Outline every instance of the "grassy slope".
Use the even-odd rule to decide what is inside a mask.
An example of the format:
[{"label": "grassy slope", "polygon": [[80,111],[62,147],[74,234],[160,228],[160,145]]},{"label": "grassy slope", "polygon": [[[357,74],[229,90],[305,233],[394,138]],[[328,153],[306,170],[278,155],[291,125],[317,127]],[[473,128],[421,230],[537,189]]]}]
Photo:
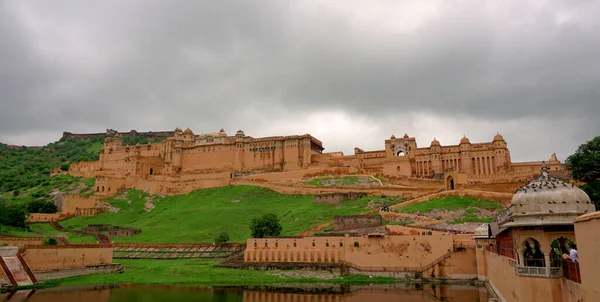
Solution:
[{"label": "grassy slope", "polygon": [[121,274],[95,275],[76,277],[58,280],[48,281],[49,285],[99,284],[122,284],[126,283],[141,284],[198,284],[215,286],[258,285],[288,283],[321,283],[326,282],[331,283],[354,284],[387,283],[398,281],[398,279],[381,277],[369,278],[365,276],[350,276],[327,279],[288,277],[274,276],[274,271],[242,270],[214,267],[220,260],[196,259],[158,260],[124,260],[118,260],[125,268],[125,272]]},{"label": "grassy slope", "polygon": [[478,222],[491,222],[492,218],[489,217],[485,218],[476,217],[479,213],[479,209],[497,210],[501,210],[503,207],[502,203],[497,201],[485,200],[455,196],[448,197],[435,199],[411,205],[401,208],[401,212],[406,213],[413,213],[417,212],[424,213],[428,213],[437,210],[442,210],[453,211],[462,209],[465,210],[465,214],[460,218],[450,222],[451,223]]},{"label": "grassy slope", "polygon": [[282,235],[292,235],[333,219],[335,215],[355,214],[368,210],[367,203],[377,197],[369,197],[343,202],[337,205],[316,204],[312,195],[291,195],[281,194],[264,188],[248,186],[223,187],[199,190],[184,195],[168,196],[154,202],[156,206],[151,212],[146,212],[144,208],[146,193],[132,190],[126,195],[131,204],[127,200],[111,199],[107,201],[122,210],[118,213],[107,212],[94,217],[76,217],[60,222],[63,226],[73,229],[79,229],[90,224],[106,223],[123,227],[133,226],[142,228],[142,233],[131,237],[119,238],[111,238],[116,242],[143,242],[166,243],[211,242],[221,230],[227,231],[232,242],[242,242],[250,236],[249,223],[252,218],[268,213],[274,213],[280,217],[283,228]]}]

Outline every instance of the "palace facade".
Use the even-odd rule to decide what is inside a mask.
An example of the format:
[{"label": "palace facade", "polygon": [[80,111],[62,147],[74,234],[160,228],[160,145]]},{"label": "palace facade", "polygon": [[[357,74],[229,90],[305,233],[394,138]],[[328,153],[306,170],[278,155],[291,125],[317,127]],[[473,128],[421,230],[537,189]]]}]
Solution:
[{"label": "palace facade", "polygon": [[462,184],[483,182],[484,183],[523,180],[537,176],[542,165],[549,165],[552,171],[559,173],[568,172],[554,155],[547,161],[516,163],[512,162],[506,140],[498,133],[491,142],[472,143],[464,136],[457,145],[442,146],[435,138],[428,147],[419,147],[415,138],[406,134],[400,138],[393,136],[383,142],[386,149],[371,151],[354,148],[354,155],[345,155],[341,152],[324,153],[323,143],[309,134],[255,138],[247,135],[240,130],[230,137],[222,128],[219,132],[196,135],[189,128],[183,131],[178,127],[170,137],[159,143],[131,146],[123,145],[121,134],[117,132],[106,137],[98,161],[73,164],[69,172],[72,176],[97,177],[96,194],[101,195],[112,195],[119,189],[125,187],[147,188],[149,192],[180,193],[202,188],[226,185],[233,178],[249,175],[270,174],[270,179],[277,179],[278,172],[305,171],[298,174],[298,181],[306,174],[316,174],[333,171],[349,174],[356,173],[366,173],[390,177],[447,180],[449,189]]}]

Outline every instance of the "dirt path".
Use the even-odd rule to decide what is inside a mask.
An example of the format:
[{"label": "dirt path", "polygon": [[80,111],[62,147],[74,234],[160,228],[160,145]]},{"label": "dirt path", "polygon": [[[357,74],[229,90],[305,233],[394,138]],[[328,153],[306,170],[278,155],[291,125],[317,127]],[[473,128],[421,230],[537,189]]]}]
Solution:
[{"label": "dirt path", "polygon": [[101,244],[110,244],[110,238],[106,235],[99,233],[90,232],[77,230],[71,230],[64,227],[57,222],[50,222],[51,225],[57,230],[64,232],[68,232],[83,235],[91,235],[96,237]]}]

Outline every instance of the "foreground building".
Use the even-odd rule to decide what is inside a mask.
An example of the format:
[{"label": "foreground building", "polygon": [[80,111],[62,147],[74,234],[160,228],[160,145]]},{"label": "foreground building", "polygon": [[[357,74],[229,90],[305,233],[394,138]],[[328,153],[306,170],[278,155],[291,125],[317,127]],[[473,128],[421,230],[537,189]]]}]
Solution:
[{"label": "foreground building", "polygon": [[185,193],[195,189],[227,185],[232,178],[251,174],[258,175],[271,174],[270,179],[277,180],[280,172],[305,171],[294,174],[297,181],[305,176],[331,172],[344,174],[361,173],[377,174],[389,177],[445,180],[447,189],[459,188],[475,183],[511,182],[536,177],[542,165],[549,165],[553,173],[566,175],[567,171],[554,155],[546,162],[512,163],[506,142],[498,133],[491,142],[472,143],[465,137],[456,145],[442,146],[435,138],[428,147],[418,147],[416,139],[405,134],[402,138],[392,137],[384,142],[385,150],[365,151],[356,147],[353,155],[345,155],[341,152],[324,153],[323,143],[309,134],[256,138],[248,136],[241,130],[231,137],[222,129],[216,133],[195,135],[189,128],[183,131],[177,127],[172,136],[161,142],[145,145],[125,146],[119,133],[114,131],[105,139],[98,161],[72,164],[69,173],[75,176],[96,177],[96,195],[105,196],[112,195],[122,188],[130,187],[168,194]]},{"label": "foreground building", "polygon": [[[578,188],[548,175],[549,168],[545,167],[541,175],[518,190],[507,210],[498,216],[496,224],[482,225],[474,235],[462,234],[457,235],[408,227],[386,226],[387,232],[370,231],[366,233],[308,237],[248,239],[244,258],[247,267],[273,267],[331,269],[339,266],[341,272],[372,275],[417,278],[421,276],[457,279],[478,279],[487,283],[501,301],[531,301],[544,302],[597,301],[600,296],[600,241],[596,231],[600,225],[600,212],[594,212],[595,208],[587,194]],[[580,263],[562,259],[571,243],[578,245]]]}]

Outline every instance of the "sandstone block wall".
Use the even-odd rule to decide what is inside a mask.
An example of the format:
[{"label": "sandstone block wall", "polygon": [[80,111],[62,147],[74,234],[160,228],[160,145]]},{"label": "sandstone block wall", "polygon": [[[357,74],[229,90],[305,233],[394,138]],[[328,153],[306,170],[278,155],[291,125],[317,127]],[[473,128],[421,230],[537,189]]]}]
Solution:
[{"label": "sandstone block wall", "polygon": [[348,216],[334,216],[334,231],[339,231],[356,229],[374,227],[381,226],[382,221],[382,217],[379,215],[352,215]]},{"label": "sandstone block wall", "polygon": [[44,213],[30,213],[27,222],[29,223],[48,222],[59,221],[63,215],[59,213],[48,214]]},{"label": "sandstone block wall", "polygon": [[71,195],[65,195],[63,202],[62,201],[61,213],[66,214],[76,214],[78,209],[93,208],[97,205],[98,201],[95,197],[91,196]]},{"label": "sandstone block wall", "polygon": [[329,263],[348,263],[360,267],[364,270],[390,268],[414,268],[426,266],[453,249],[453,236],[448,235],[414,236],[408,236],[358,237],[334,236],[290,238],[248,239],[244,258],[246,262],[306,262]]},{"label": "sandstone block wall", "polygon": [[315,195],[315,200],[317,203],[321,203],[338,204],[343,201],[348,200],[353,200],[366,196],[366,193],[360,192],[349,192],[347,193],[338,192],[334,193],[329,193],[319,194]]},{"label": "sandstone block wall", "polygon": [[9,246],[15,246],[22,247],[26,245],[42,245],[44,237],[29,237],[9,236],[0,236],[0,245],[6,244]]},{"label": "sandstone block wall", "polygon": [[113,251],[112,247],[99,246],[95,245],[80,245],[76,246],[47,246],[27,247],[23,255],[31,270],[35,272],[40,271],[46,271],[59,269],[76,268],[81,268],[90,266],[111,264],[113,260]]}]

